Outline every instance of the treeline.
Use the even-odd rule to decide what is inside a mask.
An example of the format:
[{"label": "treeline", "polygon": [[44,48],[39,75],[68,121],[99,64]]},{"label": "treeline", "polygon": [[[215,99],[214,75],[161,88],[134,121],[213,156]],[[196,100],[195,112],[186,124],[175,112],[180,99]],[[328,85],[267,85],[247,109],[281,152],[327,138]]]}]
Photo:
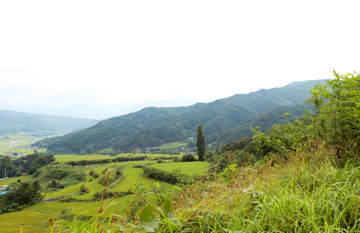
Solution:
[{"label": "treeline", "polygon": [[33,174],[42,167],[43,167],[50,163],[55,161],[55,158],[53,154],[41,154],[37,152],[33,152],[35,153],[13,160],[11,160],[10,157],[6,156],[0,158],[0,171],[4,171],[0,173],[0,177],[2,178],[7,177],[12,177],[20,175],[22,173]]},{"label": "treeline", "polygon": [[114,162],[118,162],[135,161],[139,161],[144,160],[148,157],[146,156],[137,156],[133,157],[117,157],[113,159],[108,159],[94,160],[90,160],[72,161],[68,162],[69,165],[74,166],[84,166],[91,165],[109,163]]}]

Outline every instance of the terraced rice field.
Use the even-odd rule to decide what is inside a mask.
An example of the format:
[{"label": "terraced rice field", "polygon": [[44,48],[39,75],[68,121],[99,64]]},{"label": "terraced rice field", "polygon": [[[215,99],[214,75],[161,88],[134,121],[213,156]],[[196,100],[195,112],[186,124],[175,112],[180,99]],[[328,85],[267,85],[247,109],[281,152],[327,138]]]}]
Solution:
[{"label": "terraced rice field", "polygon": [[[135,191],[138,183],[142,183],[146,191],[151,191],[153,187],[153,183],[157,181],[141,176],[143,169],[135,166],[150,164],[155,167],[166,170],[171,171],[178,169],[187,174],[200,174],[208,164],[203,162],[177,163],[156,163],[156,160],[151,160],[162,156],[169,157],[169,155],[157,154],[148,156],[148,160],[111,163],[105,164],[87,166],[82,168],[87,180],[55,192],[48,193],[44,193],[44,199],[51,198],[55,198],[54,202],[42,202],[27,208],[22,211],[14,213],[0,215],[0,233],[17,232],[29,233],[36,232],[47,232],[49,218],[54,219],[55,223],[61,224],[61,222],[65,224],[70,224],[63,216],[73,216],[77,215],[91,217],[97,214],[101,207],[105,210],[102,216],[107,217],[114,213],[125,216],[127,207],[134,197],[134,195],[128,195],[123,197],[106,200],[101,205],[99,201],[91,201],[96,192],[102,192],[104,189],[104,185],[100,184],[99,180],[107,176],[108,171],[112,171],[109,175],[113,177],[112,181],[114,186],[106,191],[115,192],[120,192]],[[29,181],[35,179],[31,176],[23,176],[8,179],[0,182],[0,186],[10,184],[20,179],[23,181]],[[80,200],[76,202],[58,202],[62,197],[70,197]],[[81,195],[81,186],[83,185],[91,192]],[[63,156],[63,161],[71,160],[76,156],[72,155]],[[124,167],[122,171],[123,176],[116,174],[120,167]],[[99,176],[96,179],[90,175],[91,170]],[[149,197],[155,194],[147,193]],[[117,156],[129,156],[123,154]],[[50,171],[45,168],[44,172]],[[81,161],[84,158],[78,157]],[[89,159],[97,157],[95,155]],[[65,165],[66,169],[72,169],[67,167]]]},{"label": "terraced rice field", "polygon": [[157,168],[163,170],[171,172],[181,172],[191,176],[196,175],[205,175],[205,170],[210,164],[206,162],[200,162],[194,161],[196,162],[185,162],[165,163],[161,163],[153,164],[151,167]]},{"label": "terraced rice field", "polygon": [[134,191],[136,188],[136,184],[139,183],[143,183],[145,188],[148,190],[150,190],[154,181],[154,180],[147,178],[141,176],[142,170],[141,168],[135,168],[130,166],[126,166],[124,170],[125,177],[123,181],[118,184],[118,185],[114,187],[109,191],[118,192],[125,192],[130,190]]},{"label": "terraced rice field", "polygon": [[26,210],[26,211],[11,213],[0,215],[0,232],[4,233],[11,232],[11,233],[16,232],[48,232],[48,220],[51,215],[43,213],[31,211]]},{"label": "terraced rice field", "polygon": [[57,197],[64,196],[74,196],[79,195],[80,190],[81,192],[81,187],[82,185],[87,183],[88,181],[88,180],[77,184],[73,186],[68,187],[56,192],[46,193],[43,194],[45,195],[44,197],[45,199]]}]

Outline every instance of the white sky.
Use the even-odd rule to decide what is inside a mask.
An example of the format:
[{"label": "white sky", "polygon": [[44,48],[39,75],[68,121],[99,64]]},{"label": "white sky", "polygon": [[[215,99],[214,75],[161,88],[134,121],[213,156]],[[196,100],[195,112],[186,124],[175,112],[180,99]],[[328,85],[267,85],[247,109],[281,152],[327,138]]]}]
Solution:
[{"label": "white sky", "polygon": [[304,1],[278,0],[228,1],[167,0],[121,1],[0,1],[0,104],[21,105],[45,104],[59,108],[74,103],[99,104],[111,104],[123,102],[142,102],[184,98],[207,102],[241,93],[282,86],[294,81],[331,78],[333,69],[340,73],[360,71],[360,1]]}]

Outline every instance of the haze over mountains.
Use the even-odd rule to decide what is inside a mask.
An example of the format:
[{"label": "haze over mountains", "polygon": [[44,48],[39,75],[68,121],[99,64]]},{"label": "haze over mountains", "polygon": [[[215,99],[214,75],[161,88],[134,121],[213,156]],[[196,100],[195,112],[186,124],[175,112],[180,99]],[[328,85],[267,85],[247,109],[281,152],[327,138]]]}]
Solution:
[{"label": "haze over mountains", "polygon": [[196,103],[195,100],[188,99],[182,98],[184,99],[176,99],[161,101],[150,101],[142,103],[135,103],[127,102],[129,103],[109,104],[74,104],[67,106],[63,108],[56,108],[44,105],[38,105],[18,106],[2,104],[0,102],[0,109],[5,109],[20,112],[34,113],[41,114],[56,116],[66,116],[78,118],[83,118],[101,120],[107,119],[116,116],[118,116],[138,111],[146,107],[165,107],[188,106]]},{"label": "haze over mountains", "polygon": [[167,142],[182,141],[190,137],[195,137],[197,125],[202,123],[206,135],[207,143],[226,143],[251,134],[250,125],[265,128],[269,127],[274,123],[280,123],[284,121],[283,113],[287,112],[291,114],[288,119],[297,118],[304,114],[306,108],[303,104],[310,96],[309,87],[324,80],[293,82],[281,88],[275,88],[267,90],[261,90],[247,94],[240,94],[208,103],[199,103],[186,107],[167,107],[157,108],[153,107],[145,108],[137,112],[104,120],[87,129],[68,134],[61,137],[51,138],[37,143],[38,146],[46,147],[50,153],[66,153],[85,154],[96,153],[105,149],[114,153],[130,150],[135,147],[155,147]]}]

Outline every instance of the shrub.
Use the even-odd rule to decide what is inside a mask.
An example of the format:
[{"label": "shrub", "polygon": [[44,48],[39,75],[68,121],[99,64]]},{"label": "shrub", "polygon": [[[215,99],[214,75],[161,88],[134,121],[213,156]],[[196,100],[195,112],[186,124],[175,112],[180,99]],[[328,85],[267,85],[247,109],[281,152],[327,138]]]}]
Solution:
[{"label": "shrub", "polygon": [[184,174],[179,174],[162,170],[160,169],[149,167],[145,167],[143,175],[149,178],[165,182],[173,184],[178,184],[182,183],[183,184],[187,183],[191,183],[192,179],[192,178],[187,176]]},{"label": "shrub", "polygon": [[195,157],[191,154],[186,154],[182,156],[182,162],[188,162],[195,161]]},{"label": "shrub", "polygon": [[78,201],[78,199],[70,197],[66,197],[62,198],[58,201],[61,202],[74,202]]}]

